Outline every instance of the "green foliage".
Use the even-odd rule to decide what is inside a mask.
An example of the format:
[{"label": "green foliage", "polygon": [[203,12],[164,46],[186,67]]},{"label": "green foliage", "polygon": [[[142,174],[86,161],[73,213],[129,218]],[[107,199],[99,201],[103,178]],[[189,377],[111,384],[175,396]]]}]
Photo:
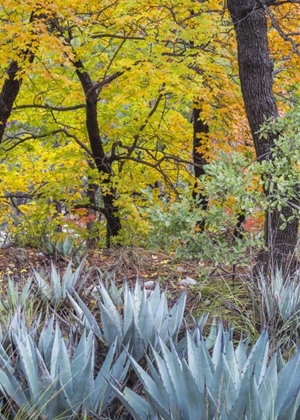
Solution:
[{"label": "green foliage", "polygon": [[[280,212],[283,207],[289,206],[289,200],[298,196],[300,185],[299,175],[300,153],[300,123],[299,125],[300,109],[298,106],[294,106],[281,118],[269,121],[262,127],[261,134],[261,138],[267,138],[270,131],[273,133],[281,133],[275,141],[275,146],[271,149],[272,156],[272,160],[267,160],[258,165],[258,170],[264,181],[265,188],[269,190],[268,205],[271,209],[276,207]],[[280,229],[284,230],[289,222],[291,222],[299,213],[299,205],[292,209],[294,213],[286,220],[281,214],[281,224]],[[298,97],[294,99],[298,102]]]},{"label": "green foliage", "polygon": [[[201,196],[207,196],[209,201],[208,209],[204,209],[201,201],[193,200],[191,192],[186,192],[174,202],[163,198],[158,202],[150,190],[143,190],[149,204],[144,208],[144,214],[150,225],[148,236],[148,246],[176,251],[176,256],[186,258],[193,257],[216,264],[248,263],[247,249],[253,248],[261,243],[261,235],[243,231],[240,236],[235,233],[239,215],[243,214],[246,220],[255,210],[264,208],[264,201],[260,191],[251,191],[253,179],[256,175],[255,168],[241,153],[234,153],[230,155],[220,154],[219,159],[205,166],[206,176],[200,179]],[[200,221],[205,221],[205,230],[201,233],[197,225]]]},{"label": "green foliage", "polygon": [[249,352],[243,340],[234,348],[231,331],[224,332],[220,324],[216,341],[211,355],[208,351],[203,337],[196,345],[188,333],[187,338],[187,361],[179,356],[171,340],[169,349],[161,340],[159,353],[152,348],[152,358],[147,357],[148,373],[131,358],[131,362],[142,385],[146,400],[126,387],[123,392],[115,388],[117,395],[135,420],[160,419],[168,420],[179,419],[227,420],[244,419],[255,420],[259,419],[274,420],[296,419],[299,414],[300,396],[299,384],[300,366],[300,355],[299,350],[283,367],[277,361],[277,354],[275,353],[268,364],[268,333],[264,331]]}]

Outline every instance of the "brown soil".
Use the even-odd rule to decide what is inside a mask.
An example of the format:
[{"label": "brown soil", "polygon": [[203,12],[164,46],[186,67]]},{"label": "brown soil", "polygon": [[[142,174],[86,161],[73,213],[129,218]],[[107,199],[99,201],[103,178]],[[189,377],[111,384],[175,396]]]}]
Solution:
[{"label": "brown soil", "polygon": [[[118,248],[109,250],[89,250],[82,271],[82,278],[87,277],[81,291],[91,288],[102,280],[109,279],[114,279],[117,285],[122,285],[126,280],[131,286],[138,280],[141,284],[146,283],[146,288],[153,289],[158,280],[162,289],[167,289],[169,301],[174,303],[182,292],[187,288],[187,302],[186,309],[187,313],[192,311],[194,315],[210,312],[226,322],[236,322],[232,318],[241,316],[236,310],[236,302],[232,302],[231,297],[235,297],[239,300],[247,299],[247,289],[243,280],[243,273],[238,273],[234,281],[231,270],[205,267],[205,276],[203,276],[203,266],[196,260],[176,261],[173,255],[152,252],[138,248]],[[11,248],[0,248],[0,290],[3,297],[7,286],[7,279],[11,277],[20,290],[29,277],[34,277],[33,270],[42,271],[44,278],[51,272],[52,261],[62,276],[69,263],[70,259],[59,257],[54,258],[35,249],[9,247]],[[194,279],[197,283],[193,286],[183,286],[180,281],[187,278]]]}]

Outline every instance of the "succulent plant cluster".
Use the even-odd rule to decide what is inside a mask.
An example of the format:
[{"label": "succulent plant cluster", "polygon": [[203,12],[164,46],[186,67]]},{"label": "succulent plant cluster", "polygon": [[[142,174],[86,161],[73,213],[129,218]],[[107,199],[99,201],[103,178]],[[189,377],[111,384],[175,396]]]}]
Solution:
[{"label": "succulent plant cluster", "polygon": [[0,345],[0,388],[4,398],[9,402],[10,415],[20,415],[20,410],[25,418],[68,419],[77,418],[79,412],[83,415],[101,410],[105,410],[114,397],[114,393],[108,383],[113,381],[115,386],[124,381],[128,368],[127,355],[125,351],[115,358],[116,342],[111,345],[104,362],[95,377],[95,338],[93,333],[83,332],[76,347],[68,348],[68,343],[72,342],[72,336],[68,341],[64,340],[58,323],[53,316],[48,317],[40,333],[28,330],[23,317],[15,316],[9,330],[10,342],[8,346]]},{"label": "succulent plant cluster", "polygon": [[142,288],[138,281],[132,290],[125,282],[122,295],[112,292],[117,288],[112,281],[111,289],[112,293],[110,294],[104,284],[100,284],[96,290],[99,293],[94,293],[94,297],[98,302],[100,314],[101,325],[96,322],[94,317],[77,293],[74,293],[74,298],[68,296],[81,323],[89,328],[110,345],[116,338],[119,350],[126,346],[129,353],[137,360],[143,357],[150,344],[154,348],[158,347],[159,340],[166,342],[177,336],[182,325],[186,298],[186,293],[182,294],[177,301],[170,309],[168,308],[166,292],[161,290],[158,283],[153,291],[149,295],[149,290]]},{"label": "succulent plant cluster", "polygon": [[262,333],[255,345],[248,352],[243,340],[234,348],[231,332],[224,332],[220,323],[217,339],[211,355],[208,350],[203,338],[196,345],[188,332],[187,337],[187,359],[180,357],[172,341],[169,348],[161,340],[159,351],[152,349],[150,358],[147,355],[148,371],[144,370],[132,357],[131,363],[143,387],[146,399],[133,392],[130,388],[126,387],[122,393],[119,389],[114,388],[118,396],[135,420],[159,419],[170,420],[177,419],[234,420],[238,419],[253,420],[263,419],[282,420],[292,419],[299,418],[300,390],[300,353],[298,352],[284,366],[278,355],[274,353],[268,364],[268,335],[266,331]]},{"label": "succulent plant cluster", "polygon": [[42,240],[40,247],[41,251],[57,259],[58,257],[66,259],[71,260],[73,265],[78,266],[80,263],[86,251],[86,247],[82,244],[74,247],[74,242],[70,238],[68,234],[63,239],[59,240],[52,240],[46,235]]},{"label": "succulent plant cluster", "polygon": [[[141,286],[138,281],[132,289],[126,282],[120,290],[113,281],[105,285],[102,281],[90,291],[97,311],[89,308],[84,291],[80,294],[79,280],[82,264],[74,271],[70,265],[62,277],[53,265],[48,278],[42,273],[34,272],[34,278],[26,282],[21,292],[10,278],[6,299],[0,301],[1,326],[0,341],[0,419],[74,419],[195,420],[300,420],[300,351],[296,349],[293,355],[283,358],[279,344],[276,352],[270,351],[270,342],[267,327],[263,331],[255,343],[246,338],[235,341],[233,328],[225,328],[214,320],[209,328],[207,324],[208,314],[197,319],[184,317],[186,298],[185,291],[174,304],[170,305],[165,291],[161,291],[158,284],[150,291]],[[42,309],[28,320],[28,295],[34,299],[44,297]],[[283,286],[274,285],[275,290],[282,290]],[[68,311],[70,316],[66,318],[63,311]]]},{"label": "succulent plant cluster", "polygon": [[51,270],[50,279],[45,280],[44,276],[41,272],[34,271],[35,278],[38,288],[40,294],[42,298],[47,300],[51,304],[55,307],[61,303],[67,297],[67,293],[72,294],[75,289],[81,273],[84,261],[83,259],[74,272],[73,267],[72,261],[70,261],[64,274],[62,278],[52,262],[51,266]]},{"label": "succulent plant cluster", "polygon": [[300,286],[299,277],[284,276],[280,269],[276,268],[271,274],[268,280],[262,273],[257,277],[254,292],[260,298],[259,303],[256,307],[260,317],[260,324],[269,330],[273,342],[271,346],[277,348],[279,341],[281,346],[288,350],[296,345],[298,341],[300,318]]}]

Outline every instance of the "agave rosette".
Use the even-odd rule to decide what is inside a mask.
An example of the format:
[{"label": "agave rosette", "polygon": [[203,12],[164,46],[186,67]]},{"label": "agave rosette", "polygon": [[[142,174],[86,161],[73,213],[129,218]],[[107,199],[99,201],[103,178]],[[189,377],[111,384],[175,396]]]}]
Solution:
[{"label": "agave rosette", "polygon": [[113,381],[116,387],[123,381],[127,373],[128,367],[127,355],[124,350],[116,359],[116,342],[113,342],[98,373],[95,376],[95,338],[92,332],[83,331],[78,344],[75,348],[68,347],[58,324],[53,316],[48,318],[39,336],[32,334],[26,329],[24,321],[15,316],[12,326],[11,337],[15,347],[14,353],[9,355],[2,345],[0,345],[0,389],[8,401],[12,402],[11,407],[12,413],[16,414],[19,410],[31,418],[37,415],[46,418],[72,419],[77,417],[79,413],[83,416],[90,412],[99,414],[107,408],[115,396],[108,384]]},{"label": "agave rosette", "polygon": [[77,321],[93,330],[97,335],[106,341],[109,345],[117,338],[118,348],[121,349],[126,346],[133,357],[138,360],[144,355],[149,345],[156,349],[160,340],[167,342],[171,337],[176,340],[183,322],[183,318],[186,299],[186,293],[182,294],[174,305],[169,310],[168,305],[166,291],[161,292],[158,284],[149,296],[148,291],[137,282],[134,288],[131,290],[126,282],[123,289],[123,300],[117,304],[113,300],[106,288],[102,283],[98,288],[99,293],[98,301],[101,318],[101,326],[97,323],[93,315],[78,294],[74,293],[74,299],[71,295],[69,298],[77,314]]}]

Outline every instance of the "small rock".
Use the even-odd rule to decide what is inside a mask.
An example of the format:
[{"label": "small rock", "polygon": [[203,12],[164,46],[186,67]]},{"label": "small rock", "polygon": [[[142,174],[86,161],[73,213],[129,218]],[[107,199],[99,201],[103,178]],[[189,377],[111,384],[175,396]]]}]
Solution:
[{"label": "small rock", "polygon": [[155,281],[147,281],[144,283],[144,287],[146,288],[150,288],[154,287],[155,283]]},{"label": "small rock", "polygon": [[92,295],[96,295],[94,294],[98,295],[99,293],[99,291],[97,287],[96,286],[92,286],[90,287],[86,289],[85,288],[84,294],[87,296],[91,294]]},{"label": "small rock", "polygon": [[195,301],[198,303],[202,301],[202,294],[200,291],[196,294],[195,299]]},{"label": "small rock", "polygon": [[178,283],[181,285],[186,286],[191,285],[195,285],[197,283],[196,280],[192,279],[194,278],[187,277],[183,279]]}]

